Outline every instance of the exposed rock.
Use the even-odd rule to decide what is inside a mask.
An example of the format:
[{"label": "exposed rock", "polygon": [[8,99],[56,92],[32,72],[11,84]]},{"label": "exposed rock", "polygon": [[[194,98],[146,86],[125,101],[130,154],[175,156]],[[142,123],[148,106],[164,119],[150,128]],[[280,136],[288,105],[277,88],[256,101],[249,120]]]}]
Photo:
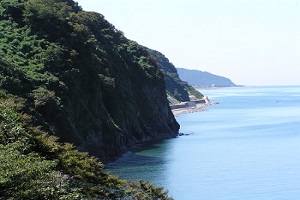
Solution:
[{"label": "exposed rock", "polygon": [[[124,152],[129,147],[140,141],[177,136],[179,127],[170,109],[166,94],[165,79],[156,62],[146,49],[136,43],[125,38],[122,32],[106,21],[101,14],[83,11],[72,1],[38,1],[19,3],[6,1],[5,6],[10,6],[1,17],[0,55],[2,60],[9,67],[1,67],[1,88],[12,94],[16,94],[26,99],[28,113],[34,120],[35,125],[40,126],[51,135],[59,136],[61,142],[67,142],[74,143],[80,150],[88,152],[104,161],[109,161]],[[12,9],[15,4],[17,13]]]}]

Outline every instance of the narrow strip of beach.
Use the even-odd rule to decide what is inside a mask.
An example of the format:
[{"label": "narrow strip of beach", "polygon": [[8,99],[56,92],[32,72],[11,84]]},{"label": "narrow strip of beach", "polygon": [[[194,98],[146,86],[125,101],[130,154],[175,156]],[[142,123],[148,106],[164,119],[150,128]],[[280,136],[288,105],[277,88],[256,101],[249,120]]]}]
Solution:
[{"label": "narrow strip of beach", "polygon": [[199,103],[197,104],[196,104],[193,106],[189,106],[180,108],[176,108],[172,109],[172,112],[174,116],[177,116],[183,114],[191,113],[195,112],[204,111],[206,110],[206,105],[201,103],[201,104]]}]

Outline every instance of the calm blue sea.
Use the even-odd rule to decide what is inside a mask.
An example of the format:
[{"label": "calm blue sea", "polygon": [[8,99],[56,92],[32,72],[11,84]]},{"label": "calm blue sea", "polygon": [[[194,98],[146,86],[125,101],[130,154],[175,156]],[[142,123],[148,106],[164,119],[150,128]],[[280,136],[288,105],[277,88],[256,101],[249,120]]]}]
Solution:
[{"label": "calm blue sea", "polygon": [[181,125],[180,132],[190,135],[180,137],[149,145],[142,149],[138,149],[127,153],[115,162],[108,165],[109,171],[126,179],[146,179],[169,190],[169,195],[178,200],[241,200],[250,199],[281,200],[300,199],[300,87],[295,86],[291,87],[286,86],[282,87],[244,87],[204,90],[200,91],[212,100],[221,103],[217,105],[209,106],[207,111],[181,115],[176,118]]}]

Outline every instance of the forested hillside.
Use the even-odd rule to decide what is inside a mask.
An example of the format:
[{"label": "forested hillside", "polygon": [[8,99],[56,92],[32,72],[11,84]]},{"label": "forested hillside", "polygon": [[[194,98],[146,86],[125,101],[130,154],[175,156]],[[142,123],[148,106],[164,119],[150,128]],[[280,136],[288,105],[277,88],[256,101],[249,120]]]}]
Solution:
[{"label": "forested hillside", "polygon": [[167,94],[172,97],[178,100],[179,101],[189,101],[189,95],[193,95],[198,98],[201,99],[203,96],[200,92],[195,89],[190,85],[180,79],[178,75],[177,70],[173,64],[161,53],[157,51],[153,50],[147,48],[148,52],[154,57],[157,62],[157,65],[159,69],[163,72],[165,78]]},{"label": "forested hillside", "polygon": [[91,12],[84,12],[73,0],[0,0],[0,170],[0,199],[84,199],[88,198],[105,199],[166,199],[167,195],[163,190],[143,181],[135,182],[122,181],[103,172],[103,166],[99,161],[108,161],[119,155],[136,142],[177,136],[179,127],[168,105],[164,76],[157,66],[157,62],[145,48],[129,40],[100,14]]},{"label": "forested hillside", "polygon": [[181,68],[177,68],[178,73],[180,78],[193,86],[198,87],[231,87],[236,86],[230,79],[225,77],[212,74],[208,72],[204,72],[199,70],[193,70]]}]

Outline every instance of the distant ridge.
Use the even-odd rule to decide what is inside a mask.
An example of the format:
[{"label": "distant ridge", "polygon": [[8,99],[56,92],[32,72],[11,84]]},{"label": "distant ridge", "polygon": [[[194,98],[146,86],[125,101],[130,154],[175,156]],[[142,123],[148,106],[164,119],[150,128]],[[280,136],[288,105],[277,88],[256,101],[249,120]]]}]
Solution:
[{"label": "distant ridge", "polygon": [[178,71],[179,76],[182,80],[187,82],[191,85],[197,87],[195,86],[202,87],[227,87],[238,86],[235,84],[229,79],[225,77],[212,74],[208,72],[204,72],[199,70],[192,70],[181,68],[177,68],[177,73]]}]

